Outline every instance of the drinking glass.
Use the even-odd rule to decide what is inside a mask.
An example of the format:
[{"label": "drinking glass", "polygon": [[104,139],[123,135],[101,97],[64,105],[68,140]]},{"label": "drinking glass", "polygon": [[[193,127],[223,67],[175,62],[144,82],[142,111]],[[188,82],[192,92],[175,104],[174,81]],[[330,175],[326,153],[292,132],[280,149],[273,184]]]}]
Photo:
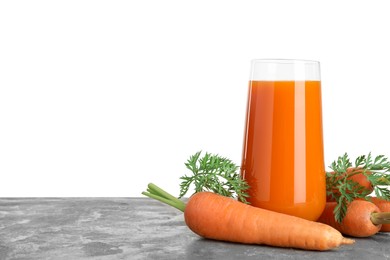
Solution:
[{"label": "drinking glass", "polygon": [[248,201],[254,206],[311,220],[317,220],[325,207],[326,199],[325,174],[323,148],[322,117],[320,66],[318,61],[298,60],[252,60],[249,88],[244,139],[241,174],[250,186],[248,191],[249,197]]}]

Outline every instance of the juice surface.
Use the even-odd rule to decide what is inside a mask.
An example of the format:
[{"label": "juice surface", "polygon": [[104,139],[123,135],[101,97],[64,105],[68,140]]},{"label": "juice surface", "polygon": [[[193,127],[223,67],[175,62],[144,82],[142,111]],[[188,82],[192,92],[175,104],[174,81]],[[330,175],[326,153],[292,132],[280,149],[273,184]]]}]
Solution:
[{"label": "juice surface", "polygon": [[324,209],[326,203],[325,176],[323,148],[321,99],[321,90],[320,81],[250,81],[249,90],[243,157],[241,173],[251,187],[248,191],[250,196],[248,200],[251,205],[316,221]]}]

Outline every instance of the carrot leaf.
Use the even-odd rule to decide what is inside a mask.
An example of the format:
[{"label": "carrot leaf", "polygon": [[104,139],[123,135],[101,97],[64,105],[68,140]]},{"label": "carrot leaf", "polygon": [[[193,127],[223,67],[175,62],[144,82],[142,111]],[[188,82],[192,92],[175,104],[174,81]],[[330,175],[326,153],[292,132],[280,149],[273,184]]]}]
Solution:
[{"label": "carrot leaf", "polygon": [[179,179],[183,180],[180,185],[180,193],[179,198],[182,198],[189,190],[191,185],[193,185],[195,189],[195,193],[203,191],[210,191],[224,196],[237,198],[244,203],[248,203],[246,199],[248,195],[246,191],[249,187],[246,181],[242,179],[238,172],[239,167],[232,162],[231,160],[216,154],[205,153],[205,155],[201,158],[201,152],[197,152],[188,159],[185,165],[192,173],[191,175],[185,175]]},{"label": "carrot leaf", "polygon": [[376,197],[381,198],[385,200],[390,201],[390,192],[387,187],[383,187],[377,186],[374,190]]},{"label": "carrot leaf", "polygon": [[336,206],[334,210],[334,215],[337,222],[341,223],[346,214],[347,210],[347,207],[348,203],[346,198],[342,196],[340,196]]}]

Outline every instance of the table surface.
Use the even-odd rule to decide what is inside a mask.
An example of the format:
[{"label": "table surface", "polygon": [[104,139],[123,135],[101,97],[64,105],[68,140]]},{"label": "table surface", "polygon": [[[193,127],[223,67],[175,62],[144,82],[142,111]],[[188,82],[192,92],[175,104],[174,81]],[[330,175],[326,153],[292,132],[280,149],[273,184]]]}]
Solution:
[{"label": "table surface", "polygon": [[186,259],[316,259],[390,259],[390,233],[381,233],[369,238],[357,239],[354,245],[341,247],[332,251],[320,252],[299,250],[287,248],[279,248],[260,245],[246,245],[223,242],[204,239],[191,232],[185,225],[182,212],[148,198],[0,198],[0,260],[23,259],[74,259]]}]

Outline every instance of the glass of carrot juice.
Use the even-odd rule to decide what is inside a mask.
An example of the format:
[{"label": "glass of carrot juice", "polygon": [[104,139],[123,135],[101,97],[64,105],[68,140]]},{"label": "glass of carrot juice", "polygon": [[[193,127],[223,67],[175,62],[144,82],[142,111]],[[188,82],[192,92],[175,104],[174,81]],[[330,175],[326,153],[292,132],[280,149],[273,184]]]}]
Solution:
[{"label": "glass of carrot juice", "polygon": [[296,60],[253,60],[251,66],[245,130],[241,171],[241,176],[250,184],[248,201],[254,206],[315,221],[321,214],[325,206],[326,200],[325,174],[323,148],[320,66],[318,61]]}]

